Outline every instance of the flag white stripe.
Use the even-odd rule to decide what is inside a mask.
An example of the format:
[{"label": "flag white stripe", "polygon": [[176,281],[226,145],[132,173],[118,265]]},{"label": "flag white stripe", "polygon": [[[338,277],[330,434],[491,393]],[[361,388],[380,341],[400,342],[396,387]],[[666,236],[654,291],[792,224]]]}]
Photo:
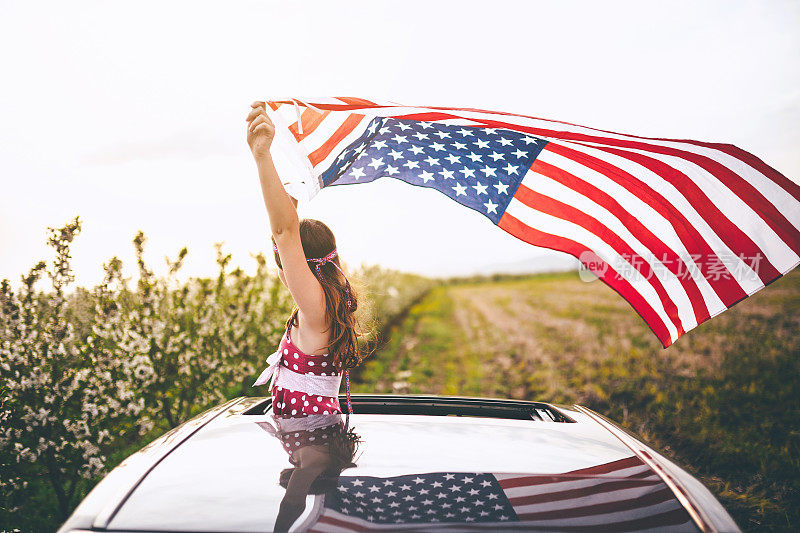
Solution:
[{"label": "flag white stripe", "polygon": [[701,215],[692,206],[681,191],[652,171],[638,163],[617,155],[594,148],[570,143],[563,143],[572,148],[578,150],[619,168],[636,177],[651,188],[659,193],[686,218],[716,255],[730,265],[731,270],[747,273],[736,279],[737,283],[749,294],[763,287],[763,283],[750,266],[735,254]]},{"label": "flag white stripe", "polygon": [[362,135],[366,130],[373,117],[364,117],[356,126],[351,133],[345,136],[329,154],[326,158],[318,163],[314,168],[315,177],[319,177],[323,173],[332,165],[334,161],[343,150]]},{"label": "flag white stripe", "polygon": [[[668,165],[682,172],[691,178],[706,195],[714,201],[714,205],[735,225],[741,229],[765,254],[770,262],[781,272],[785,272],[787,268],[797,262],[800,258],[772,229],[751,206],[705,169],[688,160],[675,156],[660,154],[638,149],[625,148],[624,151],[647,155]],[[596,143],[589,143],[596,146]]]},{"label": "flag white stripe", "polygon": [[[584,245],[595,253],[608,264],[610,273],[616,272],[632,286],[648,303],[661,320],[668,331],[671,342],[677,338],[677,329],[667,314],[658,295],[652,285],[640,276],[630,274],[636,271],[628,260],[619,254],[609,245],[593,233],[570,221],[555,217],[529,207],[513,197],[506,211],[526,225],[544,232],[569,239]],[[530,171],[522,181],[530,180]],[[623,267],[616,270],[615,266]]]},{"label": "flag white stripe", "polygon": [[[638,196],[609,178],[604,174],[573,160],[545,149],[540,154],[537,159],[563,170],[583,180],[608,194],[621,205],[623,209],[637,218],[657,237],[683,260],[689,268],[699,267],[694,261],[684,243],[677,233],[672,222],[664,217],[645,201]],[[711,314],[725,310],[726,306],[711,286],[705,276],[699,276],[691,280],[697,285],[708,309]]]},{"label": "flag white stripe", "polygon": [[726,167],[741,177],[776,205],[777,209],[796,227],[800,229],[800,202],[781,186],[770,178],[740,159],[720,150],[690,143],[684,143],[673,141],[654,141],[646,140],[647,143],[676,148],[712,159],[722,165]]},{"label": "flag white stripe", "polygon": [[[617,522],[648,518],[654,515],[683,508],[679,503],[673,498],[665,501],[651,505],[621,511],[598,514],[591,514],[584,516],[570,518],[558,517],[547,520],[542,520],[536,519],[532,522],[544,526],[552,525],[557,531],[557,527],[588,526],[602,525]],[[524,519],[526,522],[531,523],[530,519]],[[665,490],[669,490],[665,485]]]},{"label": "flag white stripe", "polygon": [[350,115],[346,113],[331,113],[319,124],[315,130],[300,141],[299,144],[306,155],[310,154],[322,146],[335,132],[345,121]]},{"label": "flag white stripe", "polygon": [[[643,467],[635,467],[640,471],[617,476],[599,476],[588,477],[581,479],[573,478],[561,481],[557,481],[532,485],[522,485],[518,487],[510,487],[503,490],[509,498],[514,498],[531,495],[544,494],[580,489],[595,486],[599,477],[605,482],[622,481],[631,481],[631,480],[652,482],[661,480],[654,472],[646,477],[640,478],[631,478],[630,476],[640,473],[644,470],[650,470],[645,464]],[[499,478],[499,474],[495,474]]]},{"label": "flag white stripe", "polygon": [[[583,507],[616,501],[632,501],[662,489],[669,490],[663,482],[652,484],[640,487],[623,488],[614,490],[601,487],[598,492],[593,494],[568,498],[561,500],[541,502],[532,504],[514,505],[515,511],[519,514],[577,509]],[[603,483],[613,482],[615,480],[603,480],[595,477],[594,483],[589,487],[595,487]],[[554,490],[549,492],[559,492]]]},{"label": "flag white stripe", "polygon": [[[492,474],[497,480],[502,481],[510,479],[524,478],[530,476],[551,476],[556,477],[561,476],[568,477],[572,479],[582,477],[589,479],[593,479],[597,477],[616,479],[626,479],[642,473],[649,472],[658,479],[657,475],[651,470],[649,466],[637,459],[637,464],[623,468],[619,468],[605,473],[582,473],[581,470],[573,472],[562,472],[549,474],[547,473],[527,474],[521,473],[494,473]],[[630,459],[636,456],[630,456],[624,459]]]},{"label": "flag white stripe", "polygon": [[523,184],[532,190],[573,207],[597,220],[619,237],[653,269],[652,277],[658,280],[662,285],[669,299],[673,300],[676,306],[679,319],[684,330],[688,330],[696,326],[697,322],[689,296],[677,276],[667,269],[659,260],[652,251],[639,241],[617,217],[602,206],[574,190],[542,174],[532,171],[531,176],[537,178],[531,180],[527,174]]}]

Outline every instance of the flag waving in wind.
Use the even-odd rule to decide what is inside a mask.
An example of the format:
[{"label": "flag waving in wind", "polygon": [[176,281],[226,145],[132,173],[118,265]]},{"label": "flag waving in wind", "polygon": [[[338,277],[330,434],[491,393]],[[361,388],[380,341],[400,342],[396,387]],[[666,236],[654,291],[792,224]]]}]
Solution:
[{"label": "flag waving in wind", "polygon": [[530,244],[571,254],[630,303],[667,348],[681,335],[757,291],[794,268],[800,261],[800,186],[749,153],[729,144],[639,137],[511,113],[468,108],[416,107],[352,97],[282,98],[266,102],[267,111],[277,130],[271,153],[288,193],[299,199],[310,199],[326,186],[369,182],[388,176],[417,186],[433,188],[467,208],[473,209],[510,234]]}]

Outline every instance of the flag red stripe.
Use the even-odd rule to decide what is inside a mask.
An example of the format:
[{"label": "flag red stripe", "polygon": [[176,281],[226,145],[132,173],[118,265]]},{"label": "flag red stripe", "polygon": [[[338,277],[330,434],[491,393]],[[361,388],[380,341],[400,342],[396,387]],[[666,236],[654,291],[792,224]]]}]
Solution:
[{"label": "flag red stripe", "polygon": [[[634,531],[645,529],[691,523],[692,521],[685,509],[681,508],[636,519],[595,525],[581,526],[575,526],[557,525],[556,529],[560,532],[606,531],[621,532]],[[541,530],[545,531],[552,530],[553,526],[542,526]]]},{"label": "flag red stripe", "polygon": [[755,169],[777,184],[788,193],[800,202],[800,185],[791,180],[756,156],[734,145],[726,144],[719,144],[696,141],[684,141],[689,143],[719,150],[742,161]]},{"label": "flag red stripe", "polygon": [[[626,532],[659,527],[674,526],[693,523],[687,512],[682,507],[636,519],[591,525],[563,525],[558,523],[545,525],[528,522],[515,522],[511,521],[494,523],[504,530],[518,529],[524,531],[553,531],[581,533],[582,532],[611,532]],[[324,514],[318,519],[317,524],[327,524],[354,531],[369,531],[370,527],[356,523],[342,520]],[[430,531],[425,523],[418,524],[401,524],[397,526],[397,530],[412,531]],[[457,526],[466,530],[486,530],[489,524],[481,523],[458,523]],[[309,531],[321,533],[328,530],[324,527],[318,528],[316,526]]]},{"label": "flag red stripe", "polygon": [[351,133],[364,117],[364,115],[354,113],[349,115],[341,125],[337,129],[319,148],[315,150],[308,156],[313,167],[326,158],[341,140]]},{"label": "flag red stripe", "polygon": [[[544,474],[503,479],[498,481],[501,487],[504,489],[534,484],[528,480],[539,479],[545,477],[549,478],[573,476],[569,479],[579,479],[580,476],[589,476],[606,475],[623,470],[636,467],[644,466],[645,464],[638,456],[631,456],[603,464],[572,471],[560,474],[550,475]],[[649,475],[652,474],[652,469],[644,472]],[[625,479],[632,476],[624,476]]]},{"label": "flag red stripe", "polygon": [[[518,514],[519,520],[534,520],[567,519],[629,511],[647,507],[675,499],[674,495],[668,487],[662,483],[663,488],[653,492],[634,499],[626,499],[569,508]],[[675,505],[680,505],[676,500]]]},{"label": "flag red stripe", "polygon": [[606,209],[618,218],[633,235],[661,261],[666,261],[665,265],[678,279],[686,292],[692,306],[695,317],[698,324],[711,316],[696,282],[689,276],[682,276],[679,264],[684,264],[685,272],[689,271],[680,256],[647,228],[639,219],[621,205],[610,195],[597,187],[566,171],[543,162],[537,159],[533,164],[532,169],[553,179],[573,190],[585,196]]},{"label": "flag red stripe", "polygon": [[[724,304],[728,307],[748,295],[731,276],[713,276],[711,270],[712,266],[710,259],[719,257],[694,226],[674,205],[656,191],[631,174],[602,160],[569,147],[554,143],[548,143],[546,149],[563,156],[599,172],[629,190],[667,219],[673,222],[673,226],[688,252],[693,255],[700,254],[698,267]],[[726,245],[734,250],[726,233],[716,231],[715,225],[708,217],[703,215],[704,210],[691,195],[687,196],[683,190],[679,189],[698,212]],[[710,215],[720,217],[716,225],[725,224],[724,230],[738,231],[723,214],[719,213]],[[706,198],[706,204],[710,203]],[[644,162],[635,161],[640,164]]]},{"label": "flag red stripe", "polygon": [[639,466],[645,466],[645,463],[638,456],[631,456],[622,459],[594,466],[567,472],[567,474],[578,475],[596,475],[605,474]]},{"label": "flag red stripe", "polygon": [[303,140],[317,128],[331,112],[327,111],[321,113],[311,108],[307,108],[301,113],[301,118],[303,133],[299,133],[298,123],[296,122],[290,125],[289,128],[294,135],[298,142]]},{"label": "flag red stripe", "polygon": [[[800,231],[780,213],[774,205],[746,180],[720,163],[708,157],[671,147],[656,145],[640,141],[617,139],[572,132],[558,131],[527,126],[523,126],[495,120],[477,118],[472,120],[491,126],[510,129],[548,137],[579,142],[600,143],[607,146],[598,148],[618,147],[638,149],[660,154],[674,156],[690,161],[709,172],[756,212],[791,249],[800,254]],[[658,161],[674,171],[679,172],[665,163]],[[625,151],[624,154],[640,155]]]},{"label": "flag red stripe", "polygon": [[354,531],[366,531],[369,529],[364,525],[363,525],[352,522],[341,520],[328,515],[323,514],[318,520],[317,523],[324,523],[329,524],[340,527],[350,529]]},{"label": "flag red stripe", "polygon": [[[558,218],[577,224],[596,236],[613,248],[615,252],[624,257],[631,258],[633,268],[640,272],[645,279],[655,290],[667,315],[677,329],[679,337],[685,332],[678,313],[677,307],[663,286],[660,279],[654,275],[651,266],[621,238],[613,231],[595,218],[572,206],[534,191],[521,183],[513,196],[526,205],[532,208]],[[555,168],[544,163],[539,163],[539,167],[549,172]]]},{"label": "flag red stripe", "polygon": [[651,487],[663,484],[662,480],[621,479],[613,480],[584,487],[573,489],[509,498],[509,500],[514,507],[520,506],[560,501],[581,498],[598,494],[604,494],[614,491],[632,488]]},{"label": "flag red stripe", "polygon": [[697,185],[683,173],[661,161],[643,154],[634,153],[615,148],[593,146],[593,148],[620,156],[637,163],[651,170],[678,188],[704,220],[706,220],[723,242],[735,253],[742,253],[746,257],[752,257],[759,253],[762,258],[761,264],[764,268],[759,268],[757,273],[765,284],[781,274],[768,260],[766,255],[753,241],[749,236],[731,221]]},{"label": "flag red stripe", "polygon": [[367,106],[372,107],[381,107],[375,103],[366,99],[355,97],[334,97],[340,100],[346,104],[355,105]]},{"label": "flag red stripe", "polygon": [[[610,287],[619,293],[643,319],[662,343],[664,349],[671,344],[669,331],[664,323],[643,296],[636,291],[624,278],[619,277],[610,266],[599,277]],[[575,241],[543,232],[528,226],[507,212],[502,215],[497,225],[505,231],[518,238],[530,244],[568,253],[577,258],[584,252],[590,251],[586,246]]]},{"label": "flag red stripe", "polygon": [[[470,119],[488,126],[509,129],[546,137],[585,143],[590,142],[606,144],[608,146],[591,146],[609,151],[611,146],[637,149],[679,157],[692,162],[709,172],[754,210],[761,219],[765,221],[787,245],[800,255],[800,231],[779,212],[776,207],[745,180],[720,163],[708,157],[674,148],[655,145],[639,141],[616,139],[573,132],[559,131],[515,124],[496,120],[470,117]],[[649,156],[650,161],[656,161],[668,171],[666,175],[653,170],[665,179],[672,178],[684,178],[688,185],[700,192],[698,185],[677,169]],[[418,120],[442,120],[462,117],[446,113],[413,113],[398,116],[398,118],[412,118]],[[758,271],[762,280],[765,284],[781,274],[767,261],[762,261],[767,267]],[[632,156],[644,156],[626,151],[617,154],[632,160]],[[754,251],[740,250],[750,257],[754,256]],[[735,232],[746,237],[746,241],[752,242],[742,231]],[[741,251],[727,244],[735,252]],[[756,246],[756,251],[764,255]]]}]

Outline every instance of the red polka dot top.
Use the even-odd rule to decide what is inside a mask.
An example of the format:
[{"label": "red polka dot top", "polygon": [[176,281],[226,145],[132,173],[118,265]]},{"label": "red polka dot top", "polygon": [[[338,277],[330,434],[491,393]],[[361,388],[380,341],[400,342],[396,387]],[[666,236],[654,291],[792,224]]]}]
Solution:
[{"label": "red polka dot top", "polygon": [[[275,385],[272,388],[272,405],[273,413],[277,415],[296,416],[301,416],[342,413],[338,397],[314,395]],[[334,367],[332,354],[328,353],[316,355],[303,353],[291,340],[291,320],[281,341],[279,347],[283,360],[282,365],[298,373],[326,376],[338,376]]]}]

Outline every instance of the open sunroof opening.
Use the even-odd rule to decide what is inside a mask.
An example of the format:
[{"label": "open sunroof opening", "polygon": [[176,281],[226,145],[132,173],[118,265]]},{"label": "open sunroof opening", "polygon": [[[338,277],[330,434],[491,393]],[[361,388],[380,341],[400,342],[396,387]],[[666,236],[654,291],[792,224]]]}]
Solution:
[{"label": "open sunroof opening", "polygon": [[[439,416],[458,416],[526,420],[546,422],[570,423],[575,421],[548,404],[538,402],[492,399],[437,396],[385,395],[351,395],[351,403],[354,414],[416,415]],[[243,413],[244,415],[263,414],[269,411],[272,401],[268,399]],[[346,396],[340,395],[339,400],[344,409],[346,405]]]}]

